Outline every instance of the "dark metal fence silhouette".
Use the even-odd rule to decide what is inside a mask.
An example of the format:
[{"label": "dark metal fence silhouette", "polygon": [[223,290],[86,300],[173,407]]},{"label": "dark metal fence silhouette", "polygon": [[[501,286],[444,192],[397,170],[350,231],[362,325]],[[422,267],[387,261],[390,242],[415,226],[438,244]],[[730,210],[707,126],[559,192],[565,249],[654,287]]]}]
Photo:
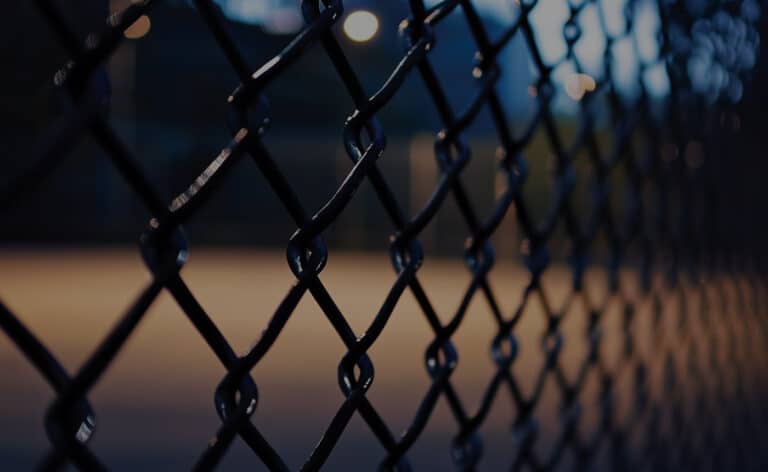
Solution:
[{"label": "dark metal fence silhouette", "polygon": [[[375,93],[365,90],[332,29],[343,14],[343,0],[302,0],[305,28],[267,64],[251,64],[228,30],[228,24],[213,0],[195,0],[193,4],[240,81],[230,97],[232,138],[188,189],[170,203],[163,201],[108,120],[104,63],[124,40],[124,31],[157,2],[144,0],[107,19],[104,29],[84,39],[75,33],[55,1],[35,0],[36,7],[73,59],[54,78],[70,99],[69,109],[28,151],[32,169],[0,189],[0,205],[7,207],[55,169],[79,139],[89,134],[106,153],[134,194],[154,216],[140,238],[141,253],[153,278],[79,370],[70,374],[9,309],[0,304],[0,326],[57,394],[44,416],[51,447],[40,466],[48,470],[70,463],[87,470],[108,468],[87,446],[97,424],[87,396],[162,291],[168,291],[226,369],[227,375],[212,385],[221,426],[208,446],[202,445],[196,469],[207,470],[218,464],[238,435],[270,470],[286,470],[284,460],[260,431],[257,417],[260,384],[249,372],[267,354],[302,297],[313,297],[348,350],[337,367],[341,404],[301,470],[316,470],[324,464],[354,414],[360,415],[387,453],[378,464],[385,469],[409,470],[408,453],[428,422],[439,397],[446,399],[457,427],[449,450],[458,469],[472,470],[483,462],[483,440],[478,432],[495,401],[514,405],[511,468],[537,470],[558,467],[569,453],[574,467],[623,469],[760,469],[766,466],[763,368],[768,334],[765,313],[766,294],[759,248],[762,234],[744,220],[732,227],[735,205],[756,221],[760,204],[735,197],[734,182],[750,182],[745,141],[740,143],[734,124],[742,95],[747,95],[757,51],[760,4],[751,1],[689,2],[662,0],[650,3],[659,15],[657,57],[640,59],[633,97],[622,92],[615,79],[616,43],[627,39],[636,51],[634,16],[640,1],[627,0],[622,31],[607,28],[603,1],[569,0],[569,17],[561,30],[568,51],[557,64],[544,62],[530,17],[544,0],[509,0],[517,17],[498,38],[491,38],[472,0],[446,0],[428,8],[421,0],[409,0],[410,15],[398,29],[406,45],[402,58]],[[296,282],[275,310],[261,337],[247,353],[235,353],[179,273],[189,251],[181,225],[216,193],[235,163],[245,158],[257,166],[297,226],[287,245],[287,260]],[[301,187],[288,181],[262,139],[271,121],[264,90],[304,54],[326,54],[355,105],[342,129],[346,152],[354,165],[333,196],[318,210],[305,208],[298,199]],[[322,234],[344,210],[363,181],[369,181],[391,221],[390,255],[397,278],[364,333],[354,333],[321,278],[328,252]],[[420,76],[443,123],[433,146],[440,179],[420,211],[410,215],[401,207],[376,161],[387,158],[385,130],[376,118],[411,74]],[[423,358],[431,383],[428,391],[411,393],[423,399],[403,434],[393,432],[366,393],[374,382],[374,365],[366,353],[384,330],[399,298],[410,290],[435,335]],[[424,257],[418,236],[449,198],[454,198],[468,229],[463,257],[471,278],[460,303],[446,324],[441,322],[417,274]],[[496,368],[479,405],[468,405],[455,390],[451,376],[460,355],[451,338],[464,324],[469,303],[476,297],[484,299],[496,321],[497,333],[488,343]],[[561,64],[570,63],[576,73],[583,72],[576,50],[582,37],[580,16],[588,7],[598,9],[604,41],[602,74],[579,95],[578,130],[571,141],[561,135],[552,101],[557,85],[551,74]],[[477,50],[475,96],[462,111],[453,110],[442,85],[447,79],[430,62],[430,51],[439,47],[440,21],[452,14],[464,17]],[[477,209],[470,201],[461,173],[470,160],[493,158],[474,154],[462,135],[483,109],[490,112],[498,141],[497,171],[506,185],[491,208]],[[500,73],[497,55],[515,38],[523,37],[535,68],[535,117],[522,129],[514,129],[496,91]],[[491,238],[504,217],[514,219],[525,239],[521,249],[529,280],[512,313],[502,312],[490,282],[495,261]],[[526,149],[537,131],[543,130],[555,159],[551,206],[542,218],[530,210],[523,193],[527,174]],[[561,431],[547,457],[535,452],[539,429],[535,411],[545,380],[555,378],[561,402]],[[548,248],[557,231],[563,231],[570,247],[571,288],[562,306],[556,306],[541,279],[551,260]],[[589,316],[585,333],[566,333],[589,346],[578,372],[566,373],[559,360],[565,336],[560,326],[578,304]],[[544,360],[530,394],[523,393],[512,370],[521,343],[540,344]],[[583,385],[589,374],[599,376],[599,428],[589,437],[580,431]],[[514,328],[532,302],[544,304],[548,325],[540,339],[519,339]],[[632,414],[628,422],[614,417],[618,381],[628,378],[632,386]],[[669,92],[660,98],[649,93],[645,72],[660,66],[669,81]],[[607,296],[595,298],[585,287],[586,270],[598,270],[607,278]],[[595,117],[608,104],[611,146],[600,145]],[[603,323],[607,307],[621,307],[622,326],[619,332],[606,332]],[[622,343],[620,358],[608,358],[602,346],[608,336]],[[581,207],[573,191],[579,181],[590,181],[590,196]],[[695,74],[689,61],[706,52],[710,60]],[[742,174],[728,173],[736,166],[730,153],[741,154]],[[701,82],[709,75],[726,74],[728,81]],[[576,159],[589,160],[589,175],[579,170]],[[591,262],[596,251],[607,251],[604,263]],[[616,212],[610,202],[622,198],[624,211]],[[595,462],[607,450],[608,464]]]}]

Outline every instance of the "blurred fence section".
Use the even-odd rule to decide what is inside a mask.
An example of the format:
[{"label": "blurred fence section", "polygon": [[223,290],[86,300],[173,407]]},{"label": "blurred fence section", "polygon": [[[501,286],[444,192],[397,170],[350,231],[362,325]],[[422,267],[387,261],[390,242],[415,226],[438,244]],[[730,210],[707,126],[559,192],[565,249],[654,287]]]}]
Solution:
[{"label": "blurred fence section", "polygon": [[[249,446],[254,462],[279,471],[293,464],[264,431],[259,393],[271,388],[252,373],[270,352],[302,300],[314,300],[345,349],[337,367],[338,403],[313,448],[303,454],[303,471],[321,468],[358,415],[381,446],[367,466],[410,471],[412,452],[442,402],[454,425],[442,451],[461,471],[483,468],[487,443],[500,444],[480,432],[499,402],[509,404],[508,466],[514,469],[586,468],[625,469],[765,469],[766,307],[763,134],[765,61],[759,47],[764,5],[756,1],[574,0],[353,2],[303,0],[298,8],[279,2],[131,2],[108,16],[104,1],[77,7],[53,0],[37,0],[20,6],[18,23],[6,25],[21,36],[20,51],[44,44],[51,50],[33,61],[10,49],[8,62],[30,80],[4,86],[3,96],[18,112],[6,116],[7,163],[0,190],[0,209],[5,215],[3,242],[121,241],[134,234],[150,277],[133,302],[78,369],[66,372],[47,343],[28,329],[11,301],[0,307],[0,325],[15,346],[50,385],[56,396],[42,416],[51,446],[40,465],[49,470],[70,463],[87,470],[111,467],[91,446],[100,426],[89,395],[162,292],[173,298],[227,373],[209,382],[221,424],[210,442],[194,452],[197,470],[219,465],[237,439]],[[277,304],[242,305],[242,313],[267,312],[269,318],[250,349],[237,353],[181,274],[189,253],[187,235],[205,241],[287,246],[287,265],[296,280]],[[424,319],[432,337],[422,348],[427,388],[407,390],[418,402],[404,431],[395,430],[371,397],[377,387],[371,350],[380,344],[407,297],[416,301],[407,311]],[[370,296],[365,329],[356,331],[322,272],[339,248],[379,249],[385,242],[394,272],[378,300]],[[494,329],[482,347],[493,372],[480,383],[478,401],[468,401],[456,379],[463,350],[453,341],[482,315],[492,317]],[[430,291],[422,268],[442,255],[461,256],[465,268],[450,275],[464,282],[456,305],[444,310],[445,290]],[[510,298],[511,286],[494,275],[507,264],[525,281]],[[536,369],[515,370],[523,351],[539,357]],[[55,57],[65,61],[49,89],[47,71]],[[303,417],[285,414],[284,427],[301,430]],[[535,316],[541,323],[534,334],[520,327]],[[304,345],[294,345],[292,356],[309,357]],[[556,407],[542,405],[554,391]],[[33,97],[14,90],[44,90]],[[220,142],[218,126],[231,132]]]}]

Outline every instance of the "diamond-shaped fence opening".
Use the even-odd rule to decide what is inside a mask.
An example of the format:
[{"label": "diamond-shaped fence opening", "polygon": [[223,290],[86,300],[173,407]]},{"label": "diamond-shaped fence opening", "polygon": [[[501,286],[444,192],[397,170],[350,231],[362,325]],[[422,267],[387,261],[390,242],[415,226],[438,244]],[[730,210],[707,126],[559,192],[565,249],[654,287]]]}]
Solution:
[{"label": "diamond-shaped fence opening", "polygon": [[[57,0],[35,0],[0,22],[18,40],[1,55],[10,72],[2,86],[4,175],[0,179],[0,211],[5,216],[3,262],[0,323],[14,354],[0,353],[6,383],[0,386],[0,406],[12,426],[0,435],[0,458],[9,469],[191,467],[199,470],[257,465],[271,470],[337,468],[401,470],[445,468],[476,469],[761,469],[765,468],[766,316],[763,132],[766,64],[760,46],[765,4],[756,0],[683,2],[644,0],[461,0],[389,2],[329,0],[90,1],[76,7]],[[129,234],[140,242],[134,257],[147,267],[142,280],[99,251],[75,251],[70,271],[18,244],[124,242]],[[194,248],[200,242],[279,246],[285,256]],[[50,389],[29,386],[33,406],[48,398],[47,408],[12,411],[33,368]],[[78,273],[104,268],[104,291],[78,286]],[[208,387],[213,398],[212,411],[185,416],[184,408],[199,408],[200,389]],[[72,313],[85,306],[99,306],[98,321]],[[80,332],[76,339],[49,333],[57,324]],[[29,415],[43,427],[13,432]],[[160,448],[152,438],[183,438]],[[130,300],[115,314],[116,298]]]}]

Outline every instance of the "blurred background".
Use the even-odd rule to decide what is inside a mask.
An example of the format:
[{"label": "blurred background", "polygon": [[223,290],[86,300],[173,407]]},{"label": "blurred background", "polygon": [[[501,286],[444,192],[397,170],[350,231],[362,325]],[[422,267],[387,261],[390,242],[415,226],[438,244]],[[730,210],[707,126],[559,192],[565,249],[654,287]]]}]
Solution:
[{"label": "blurred background", "polygon": [[[239,82],[194,9],[185,0],[161,2],[128,33],[129,38],[108,61],[111,121],[168,202],[196,177],[229,138],[227,97]],[[303,187],[299,197],[312,209],[330,196],[352,166],[341,145],[341,126],[354,107],[327,58],[319,50],[305,56],[267,89],[273,123],[265,140],[290,180]],[[3,229],[0,239],[7,242],[86,243],[132,243],[148,216],[97,147],[86,139],[46,185],[18,202],[7,216],[18,223]],[[10,40],[4,55],[14,73],[4,75],[7,89],[15,92],[3,95],[2,144],[8,179],[25,170],[24,149],[62,109],[64,99],[52,85],[52,76],[67,59],[33,5],[19,2],[17,13],[5,16],[3,30]],[[379,115],[388,138],[387,155],[379,165],[391,181],[403,207],[414,211],[424,203],[438,177],[431,146],[441,126],[426,88],[417,74],[411,74],[397,96]],[[232,244],[280,248],[295,229],[254,166],[243,165],[221,193],[189,224],[192,244]],[[346,13],[370,12],[376,23],[361,28],[372,37],[356,41],[345,30],[345,21],[336,24],[341,44],[370,94],[380,87],[405,50],[397,26],[409,14],[406,2],[345,1]],[[219,3],[232,24],[233,33],[253,64],[263,64],[290,41],[303,24],[298,3],[292,0],[223,0]],[[531,18],[545,63],[558,65],[552,73],[556,88],[553,104],[565,143],[573,141],[582,92],[565,87],[576,74],[572,61],[562,61],[567,47],[561,30],[570,13],[566,1],[541,2]],[[465,20],[456,12],[440,25],[439,45],[430,56],[455,110],[465,108],[478,89],[472,74],[476,49]],[[535,85],[538,74],[522,35],[516,35],[498,57],[503,72],[497,88],[516,135],[521,135],[537,110]],[[367,250],[384,248],[391,227],[370,189],[365,188],[325,238],[336,247]],[[640,60],[651,62],[657,57],[658,14],[652,1],[642,1],[636,8],[637,50],[628,36],[615,44],[615,81],[628,100],[636,99]],[[481,208],[488,208],[505,183],[497,180],[496,140],[488,111],[484,109],[467,134],[475,158],[465,173],[473,200]],[[543,213],[550,202],[554,155],[541,129],[527,150],[532,171],[526,190],[533,208]],[[578,17],[584,33],[577,49],[578,59],[591,76],[601,77],[605,42],[596,5],[592,5]],[[442,212],[421,239],[427,250],[450,255],[468,234],[455,206]],[[512,1],[481,0],[476,4],[492,37],[498,37],[519,14]],[[67,9],[73,23],[90,32],[106,15],[104,2],[95,2],[93,7]],[[654,99],[664,99],[669,87],[663,63],[655,62],[644,73],[643,79]],[[605,20],[614,31],[622,31],[625,22],[621,5],[606,1]],[[513,227],[502,228],[500,251],[516,251]],[[609,129],[607,103],[601,95],[597,129],[605,135]],[[113,0],[109,9],[118,10],[128,3]],[[610,138],[604,137],[605,152]]]},{"label": "blurred background", "polygon": [[[0,210],[0,298],[49,347],[71,373],[77,370],[150,278],[135,246],[151,215],[131,191],[103,149],[85,132],[52,174]],[[185,190],[231,138],[228,97],[240,82],[191,3],[182,0],[160,2],[125,31],[125,40],[104,65],[102,86],[109,90],[109,121],[166,202]],[[190,468],[220,423],[213,406],[213,390],[225,372],[170,297],[164,293],[91,396],[99,421],[91,448],[115,470]],[[529,17],[543,62],[552,66],[553,99],[550,105],[561,141],[572,145],[583,119],[582,99],[592,93],[597,143],[604,154],[610,154],[617,130],[605,88],[594,89],[609,70],[624,109],[631,109],[644,99],[650,120],[663,118],[671,91],[666,62],[659,61],[660,17],[656,0],[539,0]],[[238,353],[247,351],[295,279],[285,263],[285,246],[297,228],[253,162],[242,160],[213,198],[184,226],[192,248],[184,278]],[[686,115],[687,125],[706,118],[739,135],[716,174],[727,195],[719,200],[721,245],[751,247],[765,235],[766,224],[754,216],[763,196],[762,125],[766,63],[760,44],[763,3],[746,0],[726,3],[719,19],[693,25],[692,53],[686,64],[690,90],[719,113],[707,116]],[[355,106],[319,44],[266,88],[272,123],[263,140],[305,207],[316,212],[332,195],[353,167],[342,143],[342,127]],[[293,470],[302,465],[343,399],[335,380],[338,362],[346,351],[315,302],[306,296],[273,349],[252,372],[262,395],[254,420]],[[33,2],[13,0],[0,17],[2,72],[0,76],[0,190],[33,167],[29,150],[71,106],[55,79],[70,58]],[[344,212],[323,235],[331,253],[323,279],[357,334],[364,332],[395,280],[387,252],[392,225],[369,183],[364,183]],[[378,165],[404,210],[414,214],[428,201],[440,174],[432,148],[441,123],[423,81],[413,72],[391,102],[378,114],[388,141]],[[395,434],[407,427],[431,382],[423,366],[424,350],[433,336],[413,297],[407,292],[371,353],[378,376],[368,395]],[[11,470],[32,470],[48,448],[42,416],[55,395],[7,338],[0,337],[0,460]],[[405,52],[397,26],[411,14],[406,0],[347,0],[334,32],[369,95],[382,85]],[[461,257],[469,231],[452,197],[420,235],[427,261],[419,274],[443,323],[451,319],[471,278]],[[298,0],[216,0],[251,64],[262,65],[274,57],[304,26]],[[664,399],[666,352],[686,380],[689,353],[672,338],[659,339],[654,333],[675,327],[681,303],[673,292],[660,294],[661,310],[640,295],[637,246],[628,254],[623,297],[637,300],[636,349],[647,357],[651,390]],[[605,268],[610,244],[602,233],[594,247],[594,266],[587,273],[589,298],[604,300],[605,341],[600,348],[615,376],[615,413],[619,426],[633,424],[635,377],[621,366],[623,304],[610,294]],[[469,410],[474,412],[496,370],[488,345],[498,329],[484,300],[475,297],[454,339],[461,361],[452,379]],[[429,57],[455,110],[463,110],[477,92],[475,46],[464,16],[457,10],[439,25],[435,48]],[[502,72],[497,88],[514,137],[520,137],[537,116],[539,72],[524,37],[517,33],[497,58]],[[499,171],[498,139],[486,106],[465,135],[473,156],[462,176],[473,204],[483,216],[506,187]],[[519,305],[529,274],[521,263],[524,237],[512,209],[492,238],[499,262],[490,280],[509,316]],[[536,220],[542,219],[554,201],[555,150],[541,125],[523,152],[530,168],[523,192]],[[515,456],[514,407],[506,391],[500,394],[481,430],[485,446],[481,470],[506,470]],[[457,428],[443,398],[409,456],[416,470],[446,470],[451,467],[450,442]],[[524,392],[532,393],[546,357],[540,345],[548,308],[532,303],[515,331],[522,344],[513,370]],[[371,470],[386,453],[357,414],[329,459],[328,470]],[[542,430],[535,449],[546,458],[562,435],[562,391],[550,375],[535,412]],[[83,38],[103,28],[105,17],[130,5],[129,0],[59,0],[62,10]],[[554,261],[543,280],[554,307],[562,306],[573,291],[568,259],[570,242],[561,224],[550,242]],[[571,307],[564,327],[563,367],[573,379],[588,357],[588,310]],[[520,1],[474,0],[489,35],[497,39],[520,18]],[[605,406],[600,375],[593,371],[584,382],[580,432],[586,437],[597,433]],[[659,153],[667,160],[684,159],[684,168],[695,170],[702,166],[704,136],[679,148],[652,149],[639,132],[628,144],[638,156]],[[573,196],[576,212],[586,213],[594,170],[586,152],[573,157],[579,177]],[[577,17],[582,33],[575,51],[581,72],[567,56],[563,28],[573,7],[588,2]],[[619,220],[627,209],[628,176],[616,171],[611,174],[611,210]],[[239,439],[220,467],[225,470],[264,467]],[[744,371],[764,373],[765,359],[751,342],[735,349],[752,363]],[[712,336],[726,343],[758,335],[741,326]],[[720,2],[683,1],[694,19]],[[739,298],[740,279],[722,298],[722,317]],[[640,450],[646,429],[633,426],[623,432]],[[606,44],[606,35],[621,36],[630,10],[635,34]],[[713,365],[729,365],[732,353],[712,348]],[[604,446],[593,463],[609,469],[611,449]],[[565,470],[576,466],[576,448],[556,464]],[[681,405],[696,396],[695,386],[679,390]],[[732,55],[728,69],[714,59],[720,53]],[[758,379],[754,399],[760,404],[765,385]],[[684,307],[701,311],[708,295]],[[662,328],[649,326],[654,317],[663,319]],[[605,67],[607,45],[613,60]],[[670,209],[680,196],[671,192]]]}]

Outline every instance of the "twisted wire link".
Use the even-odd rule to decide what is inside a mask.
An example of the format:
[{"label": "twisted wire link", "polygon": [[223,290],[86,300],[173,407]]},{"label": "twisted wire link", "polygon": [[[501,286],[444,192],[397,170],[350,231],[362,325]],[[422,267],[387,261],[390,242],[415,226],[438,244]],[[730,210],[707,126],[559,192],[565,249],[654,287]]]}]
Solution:
[{"label": "twisted wire link", "polygon": [[[724,215],[706,213],[712,198],[722,197],[716,167],[734,136],[718,117],[734,108],[727,100],[710,100],[699,92],[686,64],[706,28],[727,33],[728,19],[758,5],[750,1],[705,2],[697,10],[675,1],[627,0],[619,32],[608,22],[610,3],[599,0],[569,0],[562,30],[565,55],[548,63],[534,20],[545,0],[509,1],[515,19],[494,39],[472,0],[408,1],[409,16],[398,26],[405,48],[398,62],[374,93],[367,91],[333,31],[345,11],[342,0],[301,0],[304,28],[268,62],[255,66],[235,39],[219,6],[212,0],[191,2],[238,79],[228,99],[231,139],[184,192],[166,204],[108,119],[105,62],[122,43],[126,29],[158,2],[142,0],[109,17],[102,31],[79,38],[55,0],[34,0],[37,8],[72,59],[55,75],[55,82],[68,101],[67,114],[49,127],[29,152],[34,166],[0,190],[0,208],[6,208],[52,173],[84,135],[93,137],[152,216],[140,239],[141,254],[152,278],[78,371],[70,374],[10,309],[0,303],[0,327],[57,393],[44,418],[51,447],[39,466],[48,471],[70,463],[88,471],[108,468],[88,446],[98,422],[87,396],[162,291],[168,291],[227,371],[214,390],[215,407],[222,423],[194,466],[207,471],[217,466],[238,436],[270,470],[288,470],[285,460],[258,428],[259,382],[250,372],[266,355],[305,296],[315,300],[346,350],[338,365],[340,404],[301,470],[321,469],[356,413],[360,415],[386,452],[378,464],[384,470],[411,470],[408,454],[425,429],[440,398],[444,397],[456,424],[449,451],[458,470],[473,470],[482,465],[483,443],[480,431],[503,390],[513,408],[510,468],[548,470],[562,466],[570,454],[572,468],[648,469],[759,468],[768,462],[759,437],[767,421],[760,406],[766,387],[755,373],[764,370],[768,332],[765,316],[766,282],[759,262],[722,249],[716,225]],[[246,353],[236,353],[179,274],[189,251],[182,225],[203,207],[244,159],[256,165],[296,226],[286,248],[288,265],[296,280],[273,312],[260,337]],[[263,139],[272,121],[266,89],[308,53],[325,55],[354,105],[343,126],[343,144],[353,165],[333,195],[315,210],[306,208]],[[321,277],[329,252],[322,236],[344,211],[367,179],[393,226],[388,249],[396,278],[362,334],[355,333]],[[433,140],[438,179],[423,206],[411,215],[402,208],[376,161],[387,157],[385,129],[377,117],[414,74],[420,76],[441,122]],[[412,293],[433,334],[423,356],[429,385],[405,430],[396,436],[366,394],[374,382],[374,365],[367,353],[385,329],[405,291]],[[439,316],[418,274],[425,257],[419,237],[449,199],[454,198],[467,231],[462,256],[471,277],[455,310],[446,318]],[[478,404],[469,409],[452,380],[460,356],[452,337],[471,320],[475,297],[483,298],[495,324],[489,355],[495,367]],[[458,113],[449,102],[445,77],[431,58],[444,20],[454,15],[464,19],[477,54],[470,72],[477,83],[473,96]],[[475,208],[463,173],[470,161],[490,159],[473,153],[466,136],[482,111],[489,111],[497,143],[496,172],[504,187],[486,213]],[[519,125],[501,100],[499,55],[519,37],[531,59],[534,76],[535,113],[529,122]],[[512,312],[506,312],[492,283],[497,260],[492,241],[505,217],[517,222],[527,282]],[[550,207],[542,214],[535,212],[523,191],[530,175],[527,153],[540,130],[554,157]],[[561,70],[572,70],[576,79],[593,81],[589,87],[579,82],[576,135],[569,137],[559,128],[557,105]],[[563,238],[568,242],[571,285],[560,306],[544,282],[552,262],[551,250]],[[590,77],[579,50],[589,15],[596,15],[603,41],[601,72]],[[544,454],[538,409],[548,384],[556,388],[559,401],[559,430]],[[644,57],[636,24],[639,8],[652,8],[658,17],[658,47],[653,57]],[[616,75],[620,43],[626,43],[639,59],[634,93],[626,93]],[[532,380],[512,371],[521,347],[541,350],[542,365]],[[547,327],[537,340],[522,337],[517,326],[523,318],[533,316],[532,304],[539,304]],[[653,97],[647,74],[660,68],[668,79],[669,92],[663,101]],[[562,362],[568,343],[585,343],[588,351],[572,370]],[[745,82],[750,75],[724,53],[714,61]],[[586,316],[582,340],[562,328],[569,319]],[[585,209],[575,189],[583,180],[591,186]],[[597,412],[597,426],[585,432],[585,410]],[[590,378],[598,381],[598,396],[590,398],[585,391]],[[595,296],[587,286],[604,283],[605,293]],[[626,202],[621,212],[611,206],[622,194]],[[756,41],[754,29],[743,34],[744,42]],[[604,113],[612,123],[607,131],[599,122]],[[609,353],[610,340],[621,346],[616,355]],[[603,282],[590,280],[588,272],[600,272]],[[620,329],[611,331],[611,317],[618,317]],[[601,255],[601,236],[607,243],[607,255]],[[589,176],[579,171],[587,159]]]}]

